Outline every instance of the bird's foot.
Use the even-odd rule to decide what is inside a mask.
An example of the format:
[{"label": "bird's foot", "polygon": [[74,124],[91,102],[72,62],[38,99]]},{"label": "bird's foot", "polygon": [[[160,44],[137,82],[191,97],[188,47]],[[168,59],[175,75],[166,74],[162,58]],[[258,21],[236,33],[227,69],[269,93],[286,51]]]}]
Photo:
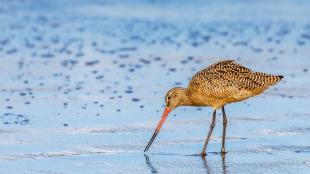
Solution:
[{"label": "bird's foot", "polygon": [[206,152],[207,151],[202,151],[201,154],[202,157],[205,157],[207,155]]},{"label": "bird's foot", "polygon": [[224,155],[227,153],[223,147],[221,150],[221,154]]}]

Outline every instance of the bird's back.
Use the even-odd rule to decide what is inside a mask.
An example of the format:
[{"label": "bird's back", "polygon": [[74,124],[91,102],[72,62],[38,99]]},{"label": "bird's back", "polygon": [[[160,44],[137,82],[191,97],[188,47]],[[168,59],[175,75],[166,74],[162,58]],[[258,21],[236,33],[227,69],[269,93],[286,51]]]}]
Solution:
[{"label": "bird's back", "polygon": [[200,71],[195,74],[190,82],[188,87],[189,95],[196,104],[197,105],[210,105],[216,108],[224,105],[227,103],[233,102],[240,101],[259,94],[270,86],[275,84],[283,78],[283,76],[274,75],[258,72],[254,72],[247,68],[237,63],[233,60],[225,60],[216,63]]}]

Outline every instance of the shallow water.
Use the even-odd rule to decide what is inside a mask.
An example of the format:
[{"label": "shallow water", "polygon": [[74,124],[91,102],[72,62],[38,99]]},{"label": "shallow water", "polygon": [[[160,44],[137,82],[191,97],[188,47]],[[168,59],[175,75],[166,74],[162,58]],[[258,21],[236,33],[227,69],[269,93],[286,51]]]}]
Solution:
[{"label": "shallow water", "polygon": [[[235,1],[206,2],[197,0],[190,3],[186,1],[100,1],[45,1],[2,1],[0,5],[0,76],[2,80],[0,96],[1,109],[0,114],[0,173],[10,174],[19,173],[48,173],[52,174],[75,173],[307,173],[310,168],[310,114],[308,108],[310,100],[309,56],[310,40],[310,29],[309,16],[305,15],[310,9],[310,1],[275,1],[267,4],[263,2]],[[217,60],[231,58],[255,70],[285,75],[283,80],[260,96],[246,101],[226,106],[226,111],[228,118],[227,153],[223,159],[219,153],[221,144],[222,117],[219,111],[216,125],[206,158],[201,158],[199,154],[202,148],[209,126],[212,110],[207,108],[179,107],[169,116],[162,130],[145,157],[143,151],[161,115],[165,92],[173,86],[186,86],[190,78],[196,71],[217,61]]]}]

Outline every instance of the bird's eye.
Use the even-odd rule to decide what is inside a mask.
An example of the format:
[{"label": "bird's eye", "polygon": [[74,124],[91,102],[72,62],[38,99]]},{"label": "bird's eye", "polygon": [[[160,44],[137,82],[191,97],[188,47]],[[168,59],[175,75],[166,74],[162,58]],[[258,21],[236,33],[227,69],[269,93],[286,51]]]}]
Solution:
[{"label": "bird's eye", "polygon": [[172,97],[168,96],[168,100],[172,99],[170,98]]}]

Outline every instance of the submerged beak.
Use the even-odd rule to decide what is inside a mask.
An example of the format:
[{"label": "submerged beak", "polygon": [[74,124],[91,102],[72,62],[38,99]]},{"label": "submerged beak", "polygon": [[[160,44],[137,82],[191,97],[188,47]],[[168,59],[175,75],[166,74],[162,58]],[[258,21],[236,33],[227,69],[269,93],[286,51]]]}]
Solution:
[{"label": "submerged beak", "polygon": [[170,109],[167,107],[166,107],[160,121],[159,122],[155,130],[151,139],[147,145],[144,151],[145,152],[149,149],[153,142],[160,130],[170,111],[172,110]]}]

